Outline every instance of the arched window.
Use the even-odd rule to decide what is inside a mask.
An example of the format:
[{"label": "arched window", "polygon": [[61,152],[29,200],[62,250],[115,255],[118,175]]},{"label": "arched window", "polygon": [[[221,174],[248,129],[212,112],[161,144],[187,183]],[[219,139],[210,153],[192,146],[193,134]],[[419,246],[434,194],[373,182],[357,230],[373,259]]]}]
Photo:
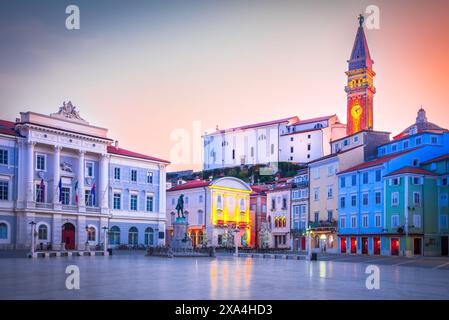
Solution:
[{"label": "arched window", "polygon": [[145,230],[145,234],[144,241],[145,245],[154,245],[154,232],[153,228],[149,227],[148,226]]},{"label": "arched window", "polygon": [[8,228],[6,224],[4,223],[0,223],[0,239],[4,240],[8,239]]},{"label": "arched window", "polygon": [[202,210],[198,210],[198,224],[200,224],[200,225],[204,223],[203,220],[203,218],[204,214]]},{"label": "arched window", "polygon": [[219,194],[217,197],[217,209],[223,209],[222,198],[221,194],[220,196]]},{"label": "arched window", "polygon": [[91,226],[89,226],[87,230],[88,238],[87,240],[90,241],[96,241],[96,231],[95,227]]},{"label": "arched window", "polygon": [[116,226],[112,226],[109,232],[109,244],[113,245],[117,245],[120,244],[120,228]]},{"label": "arched window", "polygon": [[240,199],[240,211],[245,211],[245,201],[244,199]]},{"label": "arched window", "polygon": [[136,227],[132,227],[129,229],[128,238],[128,244],[133,245],[137,245],[138,241],[138,229]]},{"label": "arched window", "polygon": [[286,227],[286,217],[283,217],[282,222],[283,220],[283,227]]},{"label": "arched window", "polygon": [[38,228],[38,240],[47,240],[48,238],[48,227],[44,224],[40,224]]}]

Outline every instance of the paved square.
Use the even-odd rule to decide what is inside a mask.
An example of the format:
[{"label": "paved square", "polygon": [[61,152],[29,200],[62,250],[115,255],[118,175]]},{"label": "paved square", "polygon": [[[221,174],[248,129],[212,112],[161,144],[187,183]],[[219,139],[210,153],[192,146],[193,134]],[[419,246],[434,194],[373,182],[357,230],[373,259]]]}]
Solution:
[{"label": "paved square", "polygon": [[[381,263],[386,261],[379,258],[380,278],[380,290],[366,290],[365,282],[368,275],[364,273],[367,265],[374,264],[371,257],[366,257],[365,262],[359,263],[339,261],[318,261],[314,262],[290,260],[238,258],[227,256],[220,256],[215,259],[203,258],[167,258],[145,257],[142,252],[108,257],[74,257],[38,259],[8,258],[0,260],[0,299],[194,299],[198,300],[205,299],[449,299],[449,270],[417,267],[412,267],[408,264],[394,266]],[[67,265],[78,265],[80,272],[80,290],[68,290],[65,286],[66,277],[65,270]]]}]

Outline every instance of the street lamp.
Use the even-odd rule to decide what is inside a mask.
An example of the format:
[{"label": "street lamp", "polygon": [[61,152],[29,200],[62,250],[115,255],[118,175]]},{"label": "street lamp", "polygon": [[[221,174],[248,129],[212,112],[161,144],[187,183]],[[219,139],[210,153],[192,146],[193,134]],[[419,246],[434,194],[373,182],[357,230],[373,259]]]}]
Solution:
[{"label": "street lamp", "polygon": [[31,257],[34,257],[35,243],[35,227],[36,223],[33,221],[29,222],[29,223],[31,226]]},{"label": "street lamp", "polygon": [[86,251],[90,251],[89,242],[89,227],[87,226],[85,227],[86,233],[86,238],[85,249]]},{"label": "street lamp", "polygon": [[235,228],[230,231],[235,233],[234,237],[235,247],[235,256],[238,257],[238,246],[237,235],[239,231],[239,228],[236,226]]},{"label": "street lamp", "polygon": [[311,229],[309,224],[306,229],[307,241],[307,260],[311,260]]},{"label": "street lamp", "polygon": [[105,227],[102,227],[103,232],[104,230],[104,243],[103,247],[104,251],[104,256],[107,256],[108,255],[107,246],[107,233],[108,227],[104,226]]}]

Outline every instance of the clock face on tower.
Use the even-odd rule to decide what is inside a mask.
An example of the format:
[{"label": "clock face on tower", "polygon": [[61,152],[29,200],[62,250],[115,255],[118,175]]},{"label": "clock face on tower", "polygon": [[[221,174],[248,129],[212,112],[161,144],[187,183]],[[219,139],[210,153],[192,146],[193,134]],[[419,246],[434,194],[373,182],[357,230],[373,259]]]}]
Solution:
[{"label": "clock face on tower", "polygon": [[362,108],[359,103],[359,102],[358,98],[353,104],[352,108],[351,109],[351,114],[354,119],[359,119],[362,113]]}]

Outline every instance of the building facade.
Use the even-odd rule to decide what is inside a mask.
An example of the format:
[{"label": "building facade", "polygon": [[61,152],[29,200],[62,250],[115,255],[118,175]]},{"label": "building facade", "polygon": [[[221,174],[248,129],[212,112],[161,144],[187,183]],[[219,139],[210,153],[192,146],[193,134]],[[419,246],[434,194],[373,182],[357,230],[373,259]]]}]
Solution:
[{"label": "building facade", "polygon": [[309,215],[309,174],[307,169],[299,171],[297,175],[293,178],[291,192],[291,205],[290,209],[291,231],[291,248],[295,251],[305,251],[307,248],[307,240],[306,229],[308,225]]},{"label": "building facade", "polygon": [[94,246],[103,244],[105,237],[113,247],[121,244],[134,245],[161,245],[165,243],[164,233],[165,227],[165,173],[168,161],[125,150],[113,144],[113,140],[107,137],[107,129],[94,126],[81,118],[73,105],[68,101],[57,112],[49,116],[31,112],[21,113],[20,118],[14,122],[2,121],[0,133],[0,186],[1,190],[0,207],[0,247],[4,249],[29,249],[32,242],[32,233],[38,249],[84,249],[87,245]]},{"label": "building facade", "polygon": [[284,180],[284,181],[275,183],[274,185],[270,186],[266,193],[267,193],[267,201],[268,207],[267,220],[269,235],[269,242],[268,246],[271,248],[282,249],[286,249],[291,248],[290,232],[291,218],[290,210],[291,192],[291,181]]},{"label": "building facade", "polygon": [[187,214],[189,226],[189,235],[194,246],[206,245],[211,246],[232,247],[236,245],[243,247],[252,247],[254,244],[254,239],[252,235],[254,231],[254,223],[251,218],[250,209],[250,197],[251,187],[241,180],[233,177],[223,177],[215,180],[194,180],[181,183],[167,190],[167,207],[166,214],[168,222],[167,227],[167,231],[169,242],[172,238],[173,228],[173,222],[177,216],[176,206],[181,195],[183,196],[184,204],[184,210]]}]

